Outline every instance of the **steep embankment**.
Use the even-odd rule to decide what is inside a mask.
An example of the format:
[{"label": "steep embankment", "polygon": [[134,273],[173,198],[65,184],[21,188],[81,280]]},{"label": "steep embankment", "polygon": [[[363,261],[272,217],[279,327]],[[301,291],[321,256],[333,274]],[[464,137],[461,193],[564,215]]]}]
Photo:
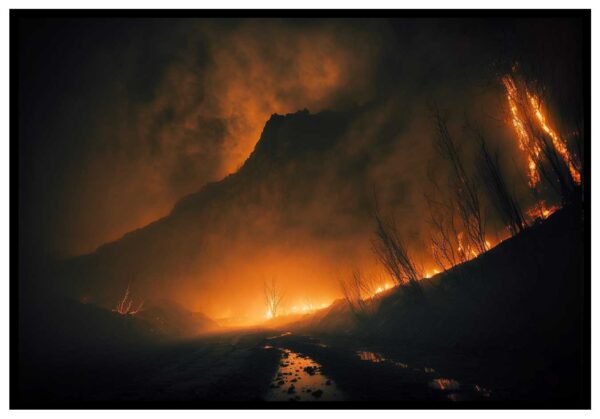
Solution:
[{"label": "steep embankment", "polygon": [[[525,327],[533,322],[544,323],[561,323],[557,317],[564,316],[565,308],[556,304],[575,303],[582,286],[584,261],[583,244],[584,239],[580,214],[573,208],[565,208],[519,235],[506,240],[477,258],[443,273],[419,281],[425,297],[421,300],[400,287],[377,298],[378,312],[368,321],[369,327],[362,332],[360,321],[352,320],[345,323],[353,323],[345,330],[352,333],[361,332],[377,335],[391,333],[398,334],[408,339],[438,339],[441,331],[448,342],[465,342],[473,332],[479,340],[483,334],[492,336],[499,333],[507,333],[511,330]],[[328,310],[322,311],[294,325],[325,333],[339,332],[338,318],[353,315],[338,303]],[[446,330],[452,322],[461,326]],[[521,319],[517,322],[512,319],[516,314]]]},{"label": "steep embankment", "polygon": [[293,331],[359,340],[389,353],[398,353],[401,359],[419,358],[456,377],[475,376],[478,381],[493,388],[498,396],[514,399],[568,398],[581,397],[580,382],[589,372],[582,369],[586,343],[585,316],[585,241],[581,210],[571,207],[559,211],[543,222],[504,242],[477,258],[446,272],[422,281],[423,299],[400,288],[378,299],[378,310],[369,320],[357,321],[343,304],[338,304],[307,319],[287,327]]}]

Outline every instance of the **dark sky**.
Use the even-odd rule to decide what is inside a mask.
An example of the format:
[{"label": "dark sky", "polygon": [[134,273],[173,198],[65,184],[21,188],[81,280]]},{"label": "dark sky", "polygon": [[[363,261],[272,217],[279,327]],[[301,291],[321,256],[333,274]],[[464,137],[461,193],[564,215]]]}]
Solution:
[{"label": "dark sky", "polygon": [[511,62],[518,61],[533,74],[542,74],[549,80],[556,80],[553,101],[572,111],[573,86],[578,86],[581,69],[581,28],[579,20],[448,20],[334,20],[26,19],[19,21],[19,204],[21,248],[32,252],[62,257],[91,252],[98,246],[168,214],[177,200],[236,170],[250,154],[269,116],[308,108],[312,113],[325,109],[344,110],[367,104],[380,104],[380,110],[391,106],[395,109],[380,118],[397,117],[417,144],[429,135],[425,104],[434,102],[460,116],[473,109],[501,120],[497,108],[486,109],[495,79]]}]

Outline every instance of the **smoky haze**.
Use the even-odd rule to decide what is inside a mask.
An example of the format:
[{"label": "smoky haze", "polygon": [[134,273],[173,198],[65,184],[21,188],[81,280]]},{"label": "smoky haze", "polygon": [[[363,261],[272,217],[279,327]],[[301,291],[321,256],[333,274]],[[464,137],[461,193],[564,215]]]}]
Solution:
[{"label": "smoky haze", "polygon": [[[373,197],[387,214],[393,214],[414,255],[425,268],[433,266],[427,247],[426,196],[437,193],[430,179],[436,179],[442,191],[450,170],[434,151],[432,109],[440,109],[472,172],[477,146],[471,127],[483,133],[494,148],[498,148],[511,185],[524,202],[531,200],[523,176],[524,158],[516,146],[499,77],[514,61],[546,77],[552,89],[550,108],[566,118],[555,122],[568,131],[570,116],[562,111],[570,91],[579,91],[579,22],[575,20],[513,22],[501,20],[258,20],[165,20],[21,21],[19,100],[20,247],[26,253],[68,257],[89,253],[135,229],[142,229],[75,261],[69,267],[69,275],[87,278],[77,291],[105,304],[114,300],[129,282],[139,298],[169,298],[214,317],[257,317],[263,314],[262,285],[267,278],[277,278],[286,290],[286,305],[329,303],[340,295],[338,280],[359,267],[376,275],[382,274],[371,253]],[[503,227],[487,202],[489,236],[501,236]]]}]

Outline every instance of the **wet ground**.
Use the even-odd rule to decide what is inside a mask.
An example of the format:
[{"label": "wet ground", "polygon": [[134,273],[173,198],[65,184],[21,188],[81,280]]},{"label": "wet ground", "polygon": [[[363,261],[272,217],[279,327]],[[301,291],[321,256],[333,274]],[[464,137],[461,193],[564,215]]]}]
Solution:
[{"label": "wet ground", "polygon": [[459,380],[426,364],[412,362],[348,341],[319,339],[282,331],[246,330],[217,334],[192,340],[155,347],[139,348],[109,354],[73,352],[67,358],[56,349],[53,362],[50,357],[29,372],[24,391],[32,400],[72,402],[182,402],[204,404],[208,402],[243,401],[302,402],[369,401],[393,401],[397,402],[432,401],[444,402],[494,400],[494,391],[475,383]]},{"label": "wet ground", "polygon": [[346,400],[355,401],[481,401],[493,399],[493,391],[476,383],[459,381],[426,365],[417,364],[411,365],[401,360],[392,358],[380,352],[374,352],[363,346],[354,347],[347,342],[325,341],[314,337],[284,333],[271,337],[263,348],[267,350],[277,350],[281,352],[279,368],[271,383],[266,399],[282,401]]},{"label": "wet ground", "polygon": [[333,380],[322,373],[322,366],[306,355],[294,352],[285,348],[275,348],[270,345],[265,345],[264,349],[273,349],[281,352],[281,358],[279,367],[271,382],[269,391],[264,399],[268,401],[335,401],[344,400],[348,398],[337,386]]}]

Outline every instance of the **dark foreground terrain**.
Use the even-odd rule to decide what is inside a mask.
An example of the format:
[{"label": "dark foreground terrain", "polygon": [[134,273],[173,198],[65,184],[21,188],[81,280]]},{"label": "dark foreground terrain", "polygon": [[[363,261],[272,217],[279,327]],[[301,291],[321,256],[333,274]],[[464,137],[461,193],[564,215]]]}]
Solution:
[{"label": "dark foreground terrain", "polygon": [[92,350],[66,353],[62,360],[44,358],[41,349],[39,362],[34,368],[21,369],[19,406],[92,406],[104,402],[116,402],[124,405],[147,402],[163,405],[181,401],[199,407],[206,403],[246,401],[294,402],[299,401],[434,401],[491,400],[494,395],[487,389],[474,383],[461,383],[425,365],[404,363],[344,342],[324,342],[312,337],[262,330],[248,330],[219,334],[177,343],[139,347],[135,350],[114,350],[110,353],[99,353]]},{"label": "dark foreground terrain", "polygon": [[481,256],[449,271],[421,281],[422,295],[402,289],[391,290],[376,302],[377,312],[360,318],[351,314],[345,304],[339,304],[310,318],[288,326],[292,331],[333,338],[337,341],[357,342],[407,363],[424,363],[462,382],[470,382],[490,389],[493,397],[498,400],[576,405],[589,404],[589,324],[586,320],[590,292],[586,291],[584,237],[580,211],[568,206],[519,235],[505,241]]},{"label": "dark foreground terrain", "polygon": [[589,405],[588,338],[584,266],[583,233],[579,210],[568,207],[513,239],[508,240],[474,260],[423,282],[420,298],[400,288],[391,290],[377,300],[377,312],[365,318],[356,318],[341,301],[302,320],[274,329],[252,329],[209,332],[195,338],[184,334],[190,323],[200,322],[209,329],[211,322],[199,314],[189,315],[171,305],[150,312],[162,319],[158,329],[149,317],[123,316],[98,307],[38,292],[34,299],[22,292],[20,304],[18,366],[12,391],[13,407],[58,406],[91,406],[109,402],[124,404],[149,403],[161,406],[177,402],[199,407],[207,403],[272,401],[279,402],[394,401],[411,405],[426,402],[439,404],[473,402],[493,406],[497,402],[528,403],[528,405],[582,407]]}]

